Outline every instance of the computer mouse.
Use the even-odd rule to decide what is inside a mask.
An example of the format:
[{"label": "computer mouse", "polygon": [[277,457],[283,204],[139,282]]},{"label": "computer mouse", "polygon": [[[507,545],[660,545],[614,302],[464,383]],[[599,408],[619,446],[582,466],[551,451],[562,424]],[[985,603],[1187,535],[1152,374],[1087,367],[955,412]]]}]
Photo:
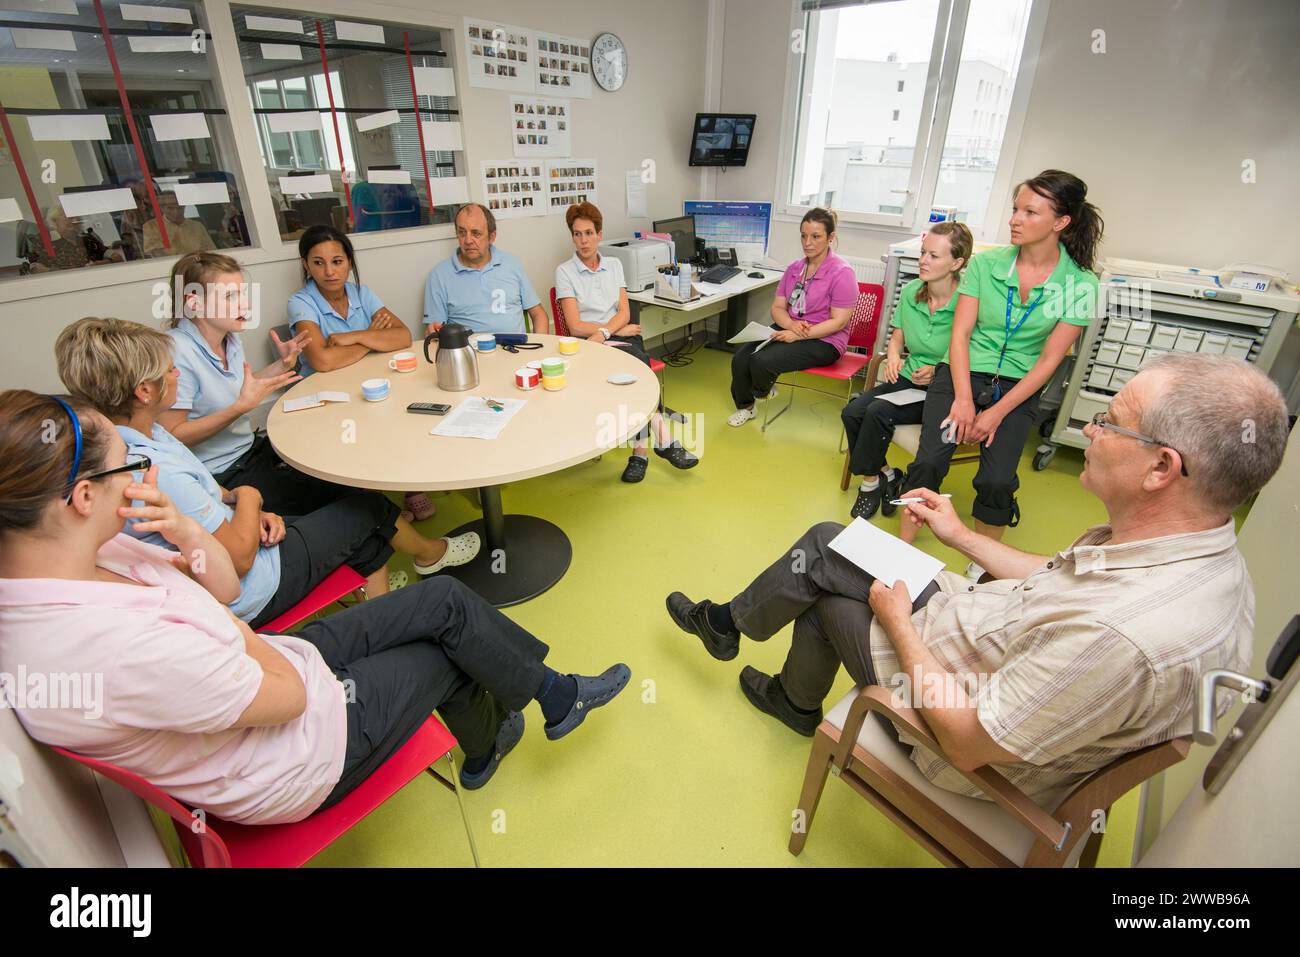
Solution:
[{"label": "computer mouse", "polygon": [[764,274],[760,272],[752,272],[747,274],[747,278],[754,278],[758,279],[765,278]]}]

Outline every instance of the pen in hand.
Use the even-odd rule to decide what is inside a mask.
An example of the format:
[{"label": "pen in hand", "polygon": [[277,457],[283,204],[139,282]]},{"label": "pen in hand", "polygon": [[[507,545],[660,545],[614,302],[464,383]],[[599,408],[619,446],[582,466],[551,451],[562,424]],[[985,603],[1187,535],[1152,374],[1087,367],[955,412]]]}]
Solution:
[{"label": "pen in hand", "polygon": [[[925,500],[918,497],[910,497],[891,500],[890,505],[896,505],[923,504]],[[952,497],[950,493],[940,493],[939,497],[948,498]]]}]

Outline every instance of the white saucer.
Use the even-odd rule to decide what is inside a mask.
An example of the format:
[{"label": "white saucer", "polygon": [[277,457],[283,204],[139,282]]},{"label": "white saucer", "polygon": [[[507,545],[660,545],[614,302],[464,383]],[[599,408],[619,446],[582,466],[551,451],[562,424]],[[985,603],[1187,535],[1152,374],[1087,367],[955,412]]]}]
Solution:
[{"label": "white saucer", "polygon": [[629,385],[634,383],[638,380],[636,376],[628,374],[613,374],[608,377],[607,381],[616,385]]}]

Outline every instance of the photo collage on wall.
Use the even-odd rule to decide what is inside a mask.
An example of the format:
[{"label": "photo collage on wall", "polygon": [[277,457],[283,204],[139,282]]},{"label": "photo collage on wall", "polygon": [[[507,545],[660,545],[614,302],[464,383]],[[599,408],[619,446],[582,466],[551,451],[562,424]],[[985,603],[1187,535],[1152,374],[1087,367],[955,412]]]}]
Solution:
[{"label": "photo collage on wall", "polygon": [[595,159],[562,159],[549,161],[547,165],[547,212],[562,212],[569,206],[584,202],[588,202],[598,205],[596,182],[597,178]]},{"label": "photo collage on wall", "polygon": [[590,74],[590,45],[575,38],[537,32],[536,37],[537,61],[537,91],[541,93],[588,98],[592,97],[592,82]]},{"label": "photo collage on wall", "polygon": [[537,84],[536,61],[533,32],[524,28],[465,18],[466,62],[471,85],[477,87],[528,92],[532,92]]},{"label": "photo collage on wall", "polygon": [[571,101],[550,99],[543,97],[525,97],[511,96],[511,132],[514,152],[517,157],[559,157],[570,154],[572,110]]},{"label": "photo collage on wall", "polygon": [[544,183],[545,179],[543,166],[538,162],[528,162],[512,159],[481,162],[484,203],[498,219],[514,218],[545,215],[548,211],[545,201]]}]

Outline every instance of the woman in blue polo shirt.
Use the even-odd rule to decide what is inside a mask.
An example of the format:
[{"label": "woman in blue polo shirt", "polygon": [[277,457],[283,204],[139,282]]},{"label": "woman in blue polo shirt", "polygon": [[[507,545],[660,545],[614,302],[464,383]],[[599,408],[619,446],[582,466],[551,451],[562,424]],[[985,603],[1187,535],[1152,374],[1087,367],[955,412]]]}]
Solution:
[{"label": "woman in blue polo shirt", "polygon": [[[296,336],[303,335],[304,376],[316,371],[330,371],[350,366],[373,351],[390,352],[410,348],[412,341],[409,329],[379,299],[369,288],[359,283],[359,268],[351,242],[347,235],[331,226],[317,225],[308,228],[300,238],[299,249],[305,286],[289,298],[288,305],[289,322]],[[421,521],[434,516],[436,508],[424,492],[407,492],[404,516],[413,521]],[[356,283],[347,281],[352,273],[358,278]]]},{"label": "woman in blue polo shirt", "polygon": [[[1017,186],[1010,223],[1011,245],[975,254],[959,285],[948,361],[938,366],[925,403],[919,450],[903,484],[903,492],[920,486],[938,492],[958,442],[980,443],[980,465],[974,480],[976,495],[972,512],[977,532],[999,541],[1006,527],[1019,522],[1017,469],[1024,444],[1036,418],[1040,392],[1095,314],[1097,303],[1096,253],[1104,229],[1099,210],[1086,200],[1087,184],[1067,171],[1047,170]],[[903,521],[900,532],[906,541],[914,538],[918,526]],[[967,573],[977,578],[982,569],[972,566]]]}]

